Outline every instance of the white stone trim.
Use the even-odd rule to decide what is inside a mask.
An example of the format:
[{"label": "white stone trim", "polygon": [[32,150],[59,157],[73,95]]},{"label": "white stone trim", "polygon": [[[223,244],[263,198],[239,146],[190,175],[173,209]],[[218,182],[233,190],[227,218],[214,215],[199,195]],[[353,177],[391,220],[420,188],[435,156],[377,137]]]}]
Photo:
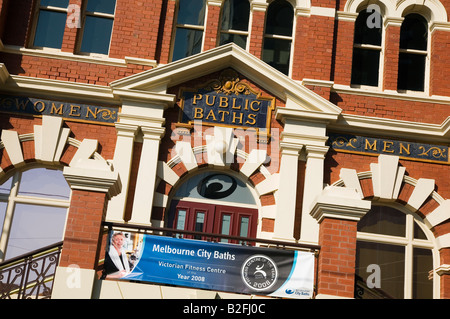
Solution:
[{"label": "white stone trim", "polygon": [[3,130],[1,134],[1,139],[10,159],[13,166],[18,167],[25,165],[21,146],[18,133],[16,131],[8,130]]},{"label": "white stone trim", "polygon": [[440,206],[430,213],[425,217],[424,222],[431,228],[446,221],[450,218],[450,200],[444,200],[440,205]]}]

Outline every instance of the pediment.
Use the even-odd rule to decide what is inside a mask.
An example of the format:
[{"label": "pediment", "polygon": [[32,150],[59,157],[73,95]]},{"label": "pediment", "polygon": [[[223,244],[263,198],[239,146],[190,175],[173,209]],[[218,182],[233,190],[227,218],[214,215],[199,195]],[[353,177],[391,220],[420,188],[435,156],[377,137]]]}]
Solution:
[{"label": "pediment", "polygon": [[300,83],[291,79],[241,48],[234,44],[228,44],[179,60],[109,83],[113,91],[128,92],[129,94],[143,92],[157,94],[167,94],[169,88],[175,87],[196,79],[230,68],[267,92],[271,95],[284,102],[285,106],[279,116],[302,117],[331,120],[336,120],[341,111],[339,107],[310,90]]}]

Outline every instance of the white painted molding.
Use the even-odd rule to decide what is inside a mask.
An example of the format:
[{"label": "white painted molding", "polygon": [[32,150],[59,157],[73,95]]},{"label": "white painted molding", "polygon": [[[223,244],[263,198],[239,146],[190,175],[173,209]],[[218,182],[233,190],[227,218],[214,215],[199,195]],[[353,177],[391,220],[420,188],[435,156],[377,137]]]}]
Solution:
[{"label": "white painted molding", "polygon": [[354,188],[360,196],[362,200],[363,196],[363,193],[357,173],[355,169],[348,169],[344,168],[340,170],[340,173],[339,177],[343,180],[345,187],[352,188]]},{"label": "white painted molding", "polygon": [[240,171],[243,174],[248,177],[252,174],[263,164],[266,159],[267,155],[266,151],[264,150],[253,149],[250,153],[247,159],[242,167]]},{"label": "white painted molding", "polygon": [[395,156],[381,154],[378,157],[378,163],[371,163],[370,166],[372,174],[372,179],[374,194],[375,197],[385,200],[389,200],[396,199],[399,193],[405,171],[405,168],[398,165],[399,157]]},{"label": "white painted molding", "polygon": [[417,210],[422,206],[425,201],[431,194],[434,190],[435,186],[435,180],[433,179],[428,179],[422,178],[418,180],[416,185],[409,199],[407,204],[413,208],[413,209]]},{"label": "white painted molding", "polygon": [[255,187],[257,191],[260,196],[263,195],[271,193],[279,189],[279,175],[280,174],[276,173],[269,176],[264,180],[257,184]]},{"label": "white painted molding", "polygon": [[449,248],[450,246],[450,233],[446,233],[448,234],[445,234],[436,238],[437,248],[440,249],[445,248]]},{"label": "white painted molding", "polygon": [[[98,167],[91,168],[87,167],[64,167],[63,174],[71,188],[77,190],[89,191],[102,192],[107,194],[108,199],[120,193],[121,189],[121,182],[118,173],[111,170],[102,169],[98,169]],[[90,164],[95,163],[94,159]]]},{"label": "white painted molding", "polygon": [[447,199],[440,204],[440,206],[430,213],[425,217],[424,222],[428,224],[430,228],[431,228],[446,221],[450,218],[450,200]]},{"label": "white painted molding", "polygon": [[193,151],[189,142],[179,141],[175,144],[175,148],[177,155],[178,155],[188,171],[189,171],[197,167],[198,167],[198,165],[195,157]]},{"label": "white painted molding", "polygon": [[157,177],[171,185],[174,186],[179,179],[179,177],[170,167],[166,162],[162,161],[158,161],[157,172]]},{"label": "white painted molding", "polygon": [[12,164],[16,167],[19,167],[25,165],[21,146],[18,133],[16,131],[8,130],[3,130],[1,134],[1,139],[10,159]]},{"label": "white painted molding", "polygon": [[35,125],[34,128],[35,155],[35,159],[42,162],[47,163],[59,162],[61,156],[70,134],[70,129],[66,128],[62,128],[63,120],[61,117],[57,117],[44,115],[42,118],[42,125]]},{"label": "white painted molding", "polygon": [[325,218],[330,218],[359,221],[371,208],[371,201],[362,200],[360,196],[354,188],[327,186],[323,191],[312,203],[312,207],[309,214],[320,223]]},{"label": "white painted molding", "polygon": [[442,265],[441,265],[435,269],[436,272],[439,276],[446,275],[450,274],[450,265],[448,264],[444,264]]},{"label": "white painted molding", "polygon": [[69,166],[73,167],[78,165],[78,162],[84,159],[89,159],[94,153],[97,149],[98,143],[98,141],[93,139],[84,139],[79,147],[77,151],[71,160],[69,164]]}]

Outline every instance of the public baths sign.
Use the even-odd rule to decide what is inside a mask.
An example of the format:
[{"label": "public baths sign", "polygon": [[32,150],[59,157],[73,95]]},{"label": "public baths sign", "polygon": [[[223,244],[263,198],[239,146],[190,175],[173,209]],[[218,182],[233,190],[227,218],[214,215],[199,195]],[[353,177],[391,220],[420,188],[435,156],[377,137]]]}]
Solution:
[{"label": "public baths sign", "polygon": [[247,83],[240,80],[236,72],[230,69],[226,69],[220,74],[219,78],[210,81],[195,88],[180,88],[181,106],[182,110],[180,113],[179,123],[192,124],[197,121],[205,125],[216,125],[234,127],[250,128],[254,129],[258,132],[261,130],[268,134],[270,129],[271,113],[275,106],[275,98],[269,97],[263,97],[261,92],[254,91]]}]

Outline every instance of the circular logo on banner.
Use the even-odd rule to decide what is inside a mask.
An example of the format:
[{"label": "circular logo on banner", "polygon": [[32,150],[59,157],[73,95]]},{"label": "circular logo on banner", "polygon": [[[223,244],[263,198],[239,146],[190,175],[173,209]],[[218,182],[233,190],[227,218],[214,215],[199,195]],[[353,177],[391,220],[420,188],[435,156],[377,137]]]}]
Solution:
[{"label": "circular logo on banner", "polygon": [[266,256],[262,255],[255,255],[248,258],[243,264],[241,271],[241,275],[244,282],[248,287],[254,290],[259,291],[263,291],[268,289],[272,287],[275,283],[277,279],[278,274],[278,270],[276,265],[273,260]]}]

